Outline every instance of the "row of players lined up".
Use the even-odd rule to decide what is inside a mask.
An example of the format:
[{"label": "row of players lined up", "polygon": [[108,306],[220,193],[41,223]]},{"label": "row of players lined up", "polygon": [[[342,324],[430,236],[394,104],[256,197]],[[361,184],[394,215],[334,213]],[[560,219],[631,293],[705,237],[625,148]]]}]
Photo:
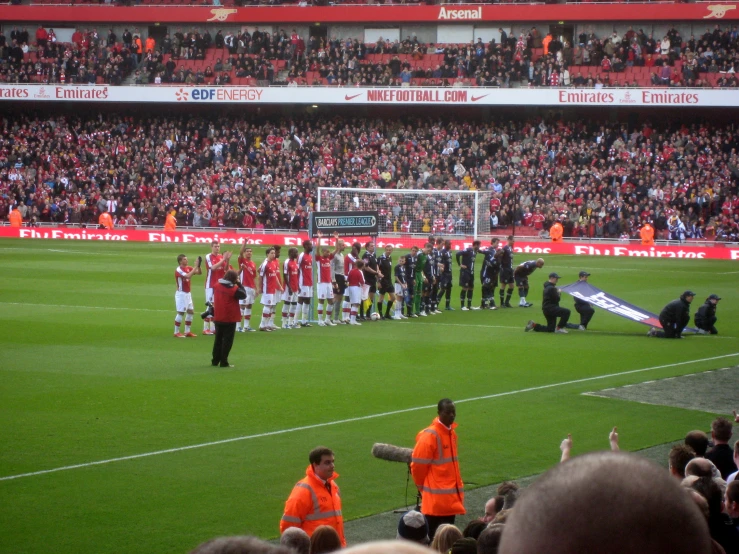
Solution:
[{"label": "row of players lined up", "polygon": [[[347,244],[335,234],[334,251],[323,245],[315,258],[317,265],[316,289],[318,326],[334,326],[340,324],[360,325],[363,320],[396,320],[440,314],[439,305],[444,301],[446,310],[452,310],[452,260],[456,259],[459,269],[460,302],[462,310],[496,309],[495,289],[500,281],[500,305],[509,309],[515,283],[518,287],[520,308],[533,306],[527,300],[528,278],[535,269],[543,267],[543,259],[527,261],[513,269],[514,237],[509,236],[504,247],[497,238],[492,239],[489,248],[481,249],[481,241],[474,241],[472,246],[452,253],[450,240],[431,237],[422,249],[415,246],[393,266],[393,246],[386,246],[382,255],[377,256],[374,241],[367,242],[360,259],[362,245],[358,242],[352,243],[350,253],[346,254]],[[265,259],[257,269],[252,257],[252,250],[246,243],[241,247],[237,263],[240,283],[245,287],[247,298],[240,301],[242,319],[237,328],[238,332],[256,331],[251,325],[252,308],[261,294],[262,316],[259,329],[263,331],[278,330],[274,320],[278,302],[282,300],[282,329],[310,327],[310,303],[314,292],[313,241],[305,240],[302,253],[291,247],[280,271],[280,246],[268,247]],[[202,273],[200,256],[194,267],[189,266],[187,256],[180,254],[176,271],[176,302],[175,337],[194,337],[191,328],[194,311],[189,279]],[[203,335],[215,334],[212,306],[214,285],[231,269],[232,252],[220,253],[220,242],[212,241],[210,254],[205,256],[205,297],[208,308],[201,316],[204,322]],[[472,306],[477,253],[484,256],[480,277],[482,288],[482,299],[480,307]],[[180,329],[184,319],[184,334]]]}]

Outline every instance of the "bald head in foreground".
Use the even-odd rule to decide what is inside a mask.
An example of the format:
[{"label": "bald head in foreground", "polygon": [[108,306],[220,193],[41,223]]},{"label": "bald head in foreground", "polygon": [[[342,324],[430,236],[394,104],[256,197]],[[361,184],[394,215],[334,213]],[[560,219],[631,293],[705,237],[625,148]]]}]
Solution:
[{"label": "bald head in foreground", "polygon": [[707,523],[690,496],[668,472],[643,458],[620,452],[598,452],[577,457],[555,467],[546,473],[525,491],[507,521],[499,550],[500,554],[577,554],[588,552],[603,554],[621,554],[625,552],[668,552],[672,554],[711,554],[711,542]]},{"label": "bald head in foreground", "polygon": [[378,541],[366,543],[343,550],[341,554],[438,554],[438,553],[426,547],[419,544],[404,540],[396,540],[392,541]]}]

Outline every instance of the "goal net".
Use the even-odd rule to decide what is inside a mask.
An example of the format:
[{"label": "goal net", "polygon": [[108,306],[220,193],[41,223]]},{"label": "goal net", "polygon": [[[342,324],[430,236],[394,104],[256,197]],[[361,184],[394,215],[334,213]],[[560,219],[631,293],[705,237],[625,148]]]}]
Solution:
[{"label": "goal net", "polygon": [[490,234],[490,205],[491,191],[464,191],[409,189],[398,190],[386,189],[365,189],[318,187],[317,211],[323,212],[340,211],[379,211],[379,232],[385,234],[421,234],[477,236]]}]

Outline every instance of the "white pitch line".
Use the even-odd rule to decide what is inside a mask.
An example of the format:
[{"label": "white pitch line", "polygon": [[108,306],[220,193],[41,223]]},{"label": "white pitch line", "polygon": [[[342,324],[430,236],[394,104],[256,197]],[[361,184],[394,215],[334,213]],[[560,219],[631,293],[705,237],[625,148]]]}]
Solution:
[{"label": "white pitch line", "polygon": [[739,271],[733,271],[731,272],[725,272],[717,273],[717,275],[723,275],[734,274],[738,274],[739,272]]},{"label": "white pitch line", "polygon": [[[45,470],[1,477],[0,481],[5,481],[40,475],[137,459],[178,452],[243,441],[344,424],[374,419],[411,412],[436,408],[435,404],[414,407],[333,421],[237,437],[139,454],[66,466]],[[739,352],[724,355],[632,370],[531,387],[517,390],[457,400],[454,402],[458,404],[486,400],[565,386],[667,368],[728,358],[739,356]]]}]

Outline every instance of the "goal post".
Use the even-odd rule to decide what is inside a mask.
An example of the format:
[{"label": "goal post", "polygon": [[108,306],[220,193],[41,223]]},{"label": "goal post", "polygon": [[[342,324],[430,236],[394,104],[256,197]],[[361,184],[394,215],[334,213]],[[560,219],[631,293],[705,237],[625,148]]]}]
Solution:
[{"label": "goal post", "polygon": [[316,211],[325,212],[378,211],[378,231],[383,234],[424,234],[470,236],[474,238],[490,234],[490,191],[446,190],[402,189],[370,189],[318,187]]}]

